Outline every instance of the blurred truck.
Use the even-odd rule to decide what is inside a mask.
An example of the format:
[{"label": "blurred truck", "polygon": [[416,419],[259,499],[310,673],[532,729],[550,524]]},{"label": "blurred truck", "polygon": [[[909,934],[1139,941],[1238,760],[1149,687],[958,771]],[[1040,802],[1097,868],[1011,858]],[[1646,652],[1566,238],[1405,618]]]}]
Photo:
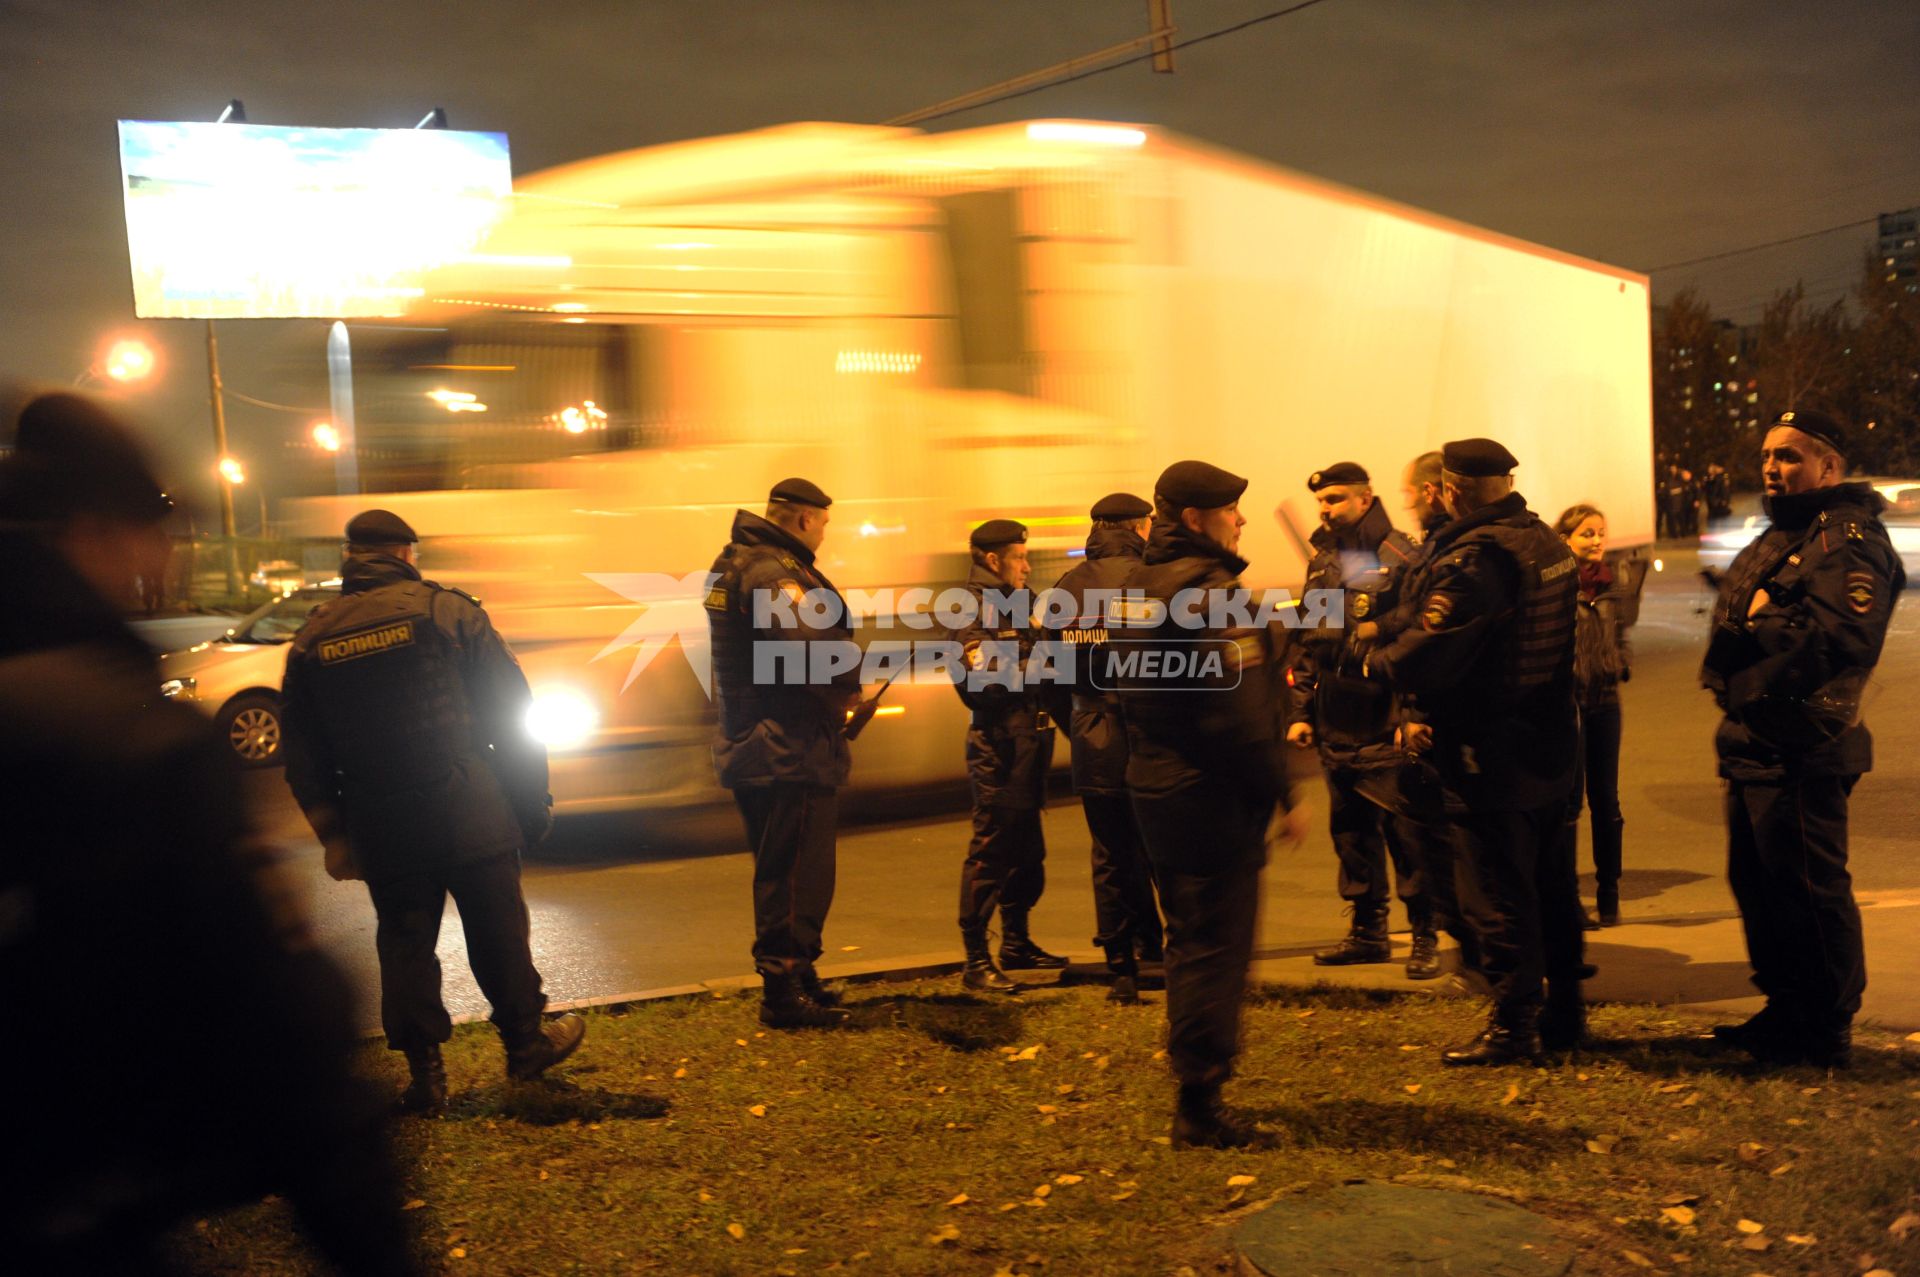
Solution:
[{"label": "blurred truck", "polygon": [[[844,591],[873,592],[962,581],[969,529],[1001,515],[1030,525],[1035,589],[1047,586],[1079,555],[1091,502],[1114,489],[1147,494],[1165,464],[1198,456],[1247,475],[1249,586],[1298,584],[1305,564],[1277,515],[1318,466],[1356,459],[1398,518],[1400,476],[1410,459],[1452,437],[1496,436],[1521,459],[1518,486],[1547,519],[1578,500],[1605,508],[1616,544],[1650,542],[1653,530],[1647,279],[1145,128],[1075,121],[1037,121],[940,134],[881,127],[805,124],[605,156],[526,178],[481,250],[437,272],[405,321],[352,327],[362,495],[289,503],[290,533],[335,537],[352,510],[386,505],[423,532],[423,571],[479,594],[522,658],[539,697],[531,726],[551,745],[561,810],[683,806],[719,800],[708,760],[713,714],[695,668],[705,660],[704,574],[741,506],[758,512],[773,481],[804,474],[836,498],[821,566]],[[856,788],[960,786],[965,713],[945,677],[899,682],[855,749]]]}]

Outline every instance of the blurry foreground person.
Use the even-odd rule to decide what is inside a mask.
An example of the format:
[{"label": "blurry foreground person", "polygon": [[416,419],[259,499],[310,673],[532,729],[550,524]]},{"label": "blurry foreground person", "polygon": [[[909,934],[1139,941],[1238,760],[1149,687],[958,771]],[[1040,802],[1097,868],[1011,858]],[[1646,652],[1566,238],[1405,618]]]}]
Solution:
[{"label": "blurry foreground person", "polygon": [[15,453],[0,463],[0,586],[10,603],[0,614],[0,798],[9,826],[0,846],[0,1001],[14,1010],[16,1037],[0,1057],[0,1088],[11,1108],[0,1180],[0,1259],[11,1272],[133,1273],[166,1271],[157,1242],[186,1217],[276,1192],[288,1200],[308,1237],[344,1272],[411,1273],[380,1105],[348,1069],[355,1042],[348,989],[338,970],[312,947],[296,902],[269,882],[270,856],[251,839],[228,748],[203,716],[159,698],[156,658],[117,616],[139,578],[160,576],[170,549],[164,523],[171,506],[126,430],[90,401],[61,393],[36,399],[21,413]]},{"label": "blurry foreground person", "polygon": [[1817,411],[1789,411],[1772,423],[1760,451],[1768,527],[1736,557],[1722,581],[1701,678],[1724,714],[1715,741],[1726,797],[1729,884],[1740,908],[1755,984],[1767,997],[1763,1009],[1743,1024],[1720,1026],[1715,1035],[1768,1063],[1850,1064],[1852,1022],[1868,980],[1860,916],[1849,871],[1848,806],[1851,792],[1873,763],[1872,737],[1862,717],[1868,683],[1880,657],[1893,611],[1907,580],[1880,516],[1886,503],[1869,482],[1846,482],[1848,435],[1841,423]]},{"label": "blurry foreground person", "polygon": [[530,951],[530,922],[520,883],[521,853],[537,845],[552,828],[546,751],[524,725],[532,694],[517,661],[474,597],[423,579],[415,563],[416,533],[388,510],[368,510],[348,521],[341,597],[316,609],[290,645],[282,691],[286,780],[325,849],[327,872],[337,880],[365,879],[376,915],[383,1025],[390,1048],[404,1053],[412,1076],[400,1107],[426,1115],[443,1109],[448,1089],[440,1046],[452,1036],[435,949],[448,895],[456,902],[467,943],[468,960],[505,1047],[510,1078],[531,1079],[568,1057],[586,1036],[585,1020],[571,1014],[543,1022],[546,997]]},{"label": "blurry foreground person", "polygon": [[[1265,1146],[1272,1137],[1222,1105],[1221,1092],[1239,1052],[1242,1006],[1256,931],[1260,878],[1270,840],[1297,843],[1305,832],[1305,809],[1294,804],[1283,749],[1281,686],[1274,635],[1239,623],[1228,609],[1211,605],[1232,599],[1248,564],[1237,552],[1245,519],[1237,507],[1248,481],[1203,461],[1183,461],[1166,468],[1155,485],[1154,520],[1141,564],[1128,575],[1124,587],[1142,598],[1134,642],[1156,659],[1138,659],[1118,678],[1131,748],[1125,775],[1166,917],[1167,1055],[1180,1090],[1170,1136],[1174,1148]],[[1183,624],[1176,598],[1195,606],[1206,628]],[[1144,672],[1149,669],[1178,671],[1165,678]]]}]

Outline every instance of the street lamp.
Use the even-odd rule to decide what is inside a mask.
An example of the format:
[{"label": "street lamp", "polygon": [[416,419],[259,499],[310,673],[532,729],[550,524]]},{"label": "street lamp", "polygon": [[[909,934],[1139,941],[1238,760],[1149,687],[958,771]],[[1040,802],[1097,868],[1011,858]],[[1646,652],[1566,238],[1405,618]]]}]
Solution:
[{"label": "street lamp", "polygon": [[106,380],[125,387],[147,380],[157,370],[157,353],[149,343],[137,338],[120,338],[111,342],[99,359],[81,371],[72,383],[78,388],[94,381]]},{"label": "street lamp", "polygon": [[315,422],[311,429],[311,436],[317,446],[326,452],[337,453],[342,445],[338,429],[329,421]]},{"label": "street lamp", "polygon": [[218,471],[225,482],[231,485],[238,485],[245,482],[245,474],[243,466],[235,457],[225,456],[220,459],[217,467]]},{"label": "street lamp", "polygon": [[[226,487],[229,503],[231,502],[231,488],[246,484],[246,474],[244,466],[238,459],[231,456],[223,456],[218,463],[217,469]],[[264,540],[267,535],[267,509],[264,488],[256,484],[255,488],[259,511],[259,536]]]}]

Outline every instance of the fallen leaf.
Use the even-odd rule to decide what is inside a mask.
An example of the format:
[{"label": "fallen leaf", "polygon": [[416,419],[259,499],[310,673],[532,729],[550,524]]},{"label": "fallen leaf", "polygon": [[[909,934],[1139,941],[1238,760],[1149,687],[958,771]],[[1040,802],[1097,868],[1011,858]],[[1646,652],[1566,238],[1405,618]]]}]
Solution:
[{"label": "fallen leaf", "polygon": [[1675,1193],[1661,1199],[1661,1204],[1665,1206],[1682,1205],[1697,1205],[1701,1199],[1701,1194],[1695,1193]]},{"label": "fallen leaf", "polygon": [[1742,1160],[1749,1161],[1754,1160],[1767,1150],[1767,1146],[1754,1142],[1743,1142],[1738,1147],[1738,1153]]},{"label": "fallen leaf", "polygon": [[1296,1013],[1298,1018],[1303,1019],[1311,1017],[1316,1014],[1316,1010],[1310,1009]]},{"label": "fallen leaf", "polygon": [[1059,1112],[1058,1107],[1050,1104],[1041,1104],[1036,1106],[1038,1112],[1045,1114],[1052,1114]]},{"label": "fallen leaf", "polygon": [[726,1232],[736,1240],[744,1239],[745,1229],[743,1225],[737,1222],[731,1222],[726,1225]]},{"label": "fallen leaf", "polygon": [[449,1252],[449,1256],[454,1259],[463,1259],[467,1257],[467,1250],[463,1247],[454,1247]]},{"label": "fallen leaf", "polygon": [[1804,1096],[1809,1097],[1820,1094],[1823,1088],[1819,1087],[1809,1087],[1802,1089],[1800,1093]]},{"label": "fallen leaf", "polygon": [[1226,1182],[1228,1187],[1245,1187],[1253,1184],[1258,1180],[1256,1176],[1249,1174],[1236,1174],[1228,1178]]},{"label": "fallen leaf", "polygon": [[1920,1214],[1908,1213],[1897,1218],[1889,1227],[1888,1232],[1898,1240],[1904,1240],[1916,1230],[1920,1228]]},{"label": "fallen leaf", "polygon": [[1017,1209],[1020,1203],[1015,1202],[1009,1202],[1002,1205],[997,1209],[1001,1212],[1008,1212]]},{"label": "fallen leaf", "polygon": [[1765,1224],[1743,1218],[1737,1222],[1736,1227],[1739,1232],[1750,1235],[1756,1235],[1764,1231]]},{"label": "fallen leaf", "polygon": [[959,1227],[947,1222],[925,1236],[925,1241],[932,1245],[943,1245],[957,1240],[960,1235]]},{"label": "fallen leaf", "polygon": [[1684,1205],[1678,1205],[1665,1208],[1661,1212],[1661,1217],[1669,1222],[1682,1227],[1693,1225],[1696,1220],[1696,1213],[1691,1207]]},{"label": "fallen leaf", "polygon": [[1622,1250],[1623,1257],[1636,1266],[1644,1268],[1654,1268],[1653,1262],[1641,1253],[1631,1249]]},{"label": "fallen leaf", "polygon": [[1691,1107],[1697,1105],[1700,1100],[1700,1096],[1697,1092],[1688,1094],[1676,1107]]},{"label": "fallen leaf", "polygon": [[757,1118],[766,1116],[767,1109],[764,1104],[756,1104],[749,1107],[748,1112]]},{"label": "fallen leaf", "polygon": [[1080,1175],[1067,1173],[1056,1176],[1054,1183],[1058,1185],[1074,1185],[1083,1182],[1084,1177]]},{"label": "fallen leaf", "polygon": [[1012,1059],[1022,1061],[1029,1061],[1034,1060],[1041,1049],[1040,1045],[1036,1044],[1013,1053]]},{"label": "fallen leaf", "polygon": [[1123,1201],[1135,1195],[1136,1190],[1128,1189],[1115,1194],[1110,1197],[1110,1201],[1117,1202]]},{"label": "fallen leaf", "polygon": [[1033,1196],[1037,1198],[1045,1198],[1051,1194],[1053,1185],[1049,1184],[1042,1184],[1033,1189]]},{"label": "fallen leaf", "polygon": [[1601,1155],[1609,1155],[1618,1142],[1618,1136],[1611,1134],[1602,1134],[1585,1141],[1585,1147],[1590,1152]]},{"label": "fallen leaf", "polygon": [[1811,1246],[1817,1243],[1817,1236],[1809,1234],[1796,1234],[1788,1233],[1785,1239],[1789,1243],[1802,1246]]},{"label": "fallen leaf", "polygon": [[423,1208],[426,1204],[424,1200],[416,1198],[408,1201],[403,1205],[403,1210],[409,1211]]},{"label": "fallen leaf", "polygon": [[550,1178],[549,1173],[545,1170],[541,1170],[538,1174],[538,1180],[545,1181]]},{"label": "fallen leaf", "polygon": [[1772,1243],[1770,1239],[1760,1235],[1753,1235],[1746,1238],[1742,1243],[1743,1249],[1755,1252],[1764,1252],[1770,1249]]},{"label": "fallen leaf", "polygon": [[1875,1268],[1862,1274],[1862,1277],[1896,1277],[1896,1274],[1891,1270],[1883,1268]]},{"label": "fallen leaf", "polygon": [[704,1189],[700,1189],[697,1194],[697,1199],[703,1203],[709,1203],[715,1200],[714,1195]]},{"label": "fallen leaf", "polygon": [[672,1076],[676,1079],[684,1079],[687,1075],[688,1071],[684,1066],[676,1069]]},{"label": "fallen leaf", "polygon": [[1064,1096],[1070,1094],[1076,1089],[1074,1084],[1069,1083],[1059,1085],[1056,1089],[1057,1094]]},{"label": "fallen leaf", "polygon": [[1775,1177],[1782,1176],[1791,1172],[1795,1168],[1795,1163],[1791,1162],[1786,1162],[1774,1168],[1769,1174]]},{"label": "fallen leaf", "polygon": [[736,1046],[745,1047],[749,1044],[746,1039],[736,1039]]},{"label": "fallen leaf", "polygon": [[1920,1032],[1909,1033],[1906,1039],[1906,1041],[1920,1043]]},{"label": "fallen leaf", "polygon": [[1657,1093],[1664,1094],[1673,1094],[1687,1089],[1690,1084],[1680,1082],[1663,1085],[1657,1088]]},{"label": "fallen leaf", "polygon": [[1501,1106],[1511,1105],[1519,1098],[1520,1090],[1517,1083],[1511,1083],[1500,1101]]},{"label": "fallen leaf", "polygon": [[948,1087],[944,1085],[934,1087],[934,1092],[937,1094],[944,1094],[948,1092]]},{"label": "fallen leaf", "polygon": [[840,952],[855,952],[860,950],[862,946],[856,945],[844,945],[840,947]]},{"label": "fallen leaf", "polygon": [[1406,1084],[1404,1090],[1411,1095],[1417,1095],[1422,1088],[1422,1084]]},{"label": "fallen leaf", "polygon": [[1096,1070],[1104,1070],[1108,1068],[1110,1064],[1110,1056],[1102,1055],[1095,1059],[1093,1066]]},{"label": "fallen leaf", "polygon": [[1398,1048],[1404,1052],[1411,1052],[1419,1050],[1419,1046],[1411,1044],[1403,1044]]},{"label": "fallen leaf", "polygon": [[968,1194],[962,1192],[953,1197],[945,1203],[946,1206],[951,1207],[964,1204],[972,1200]]}]

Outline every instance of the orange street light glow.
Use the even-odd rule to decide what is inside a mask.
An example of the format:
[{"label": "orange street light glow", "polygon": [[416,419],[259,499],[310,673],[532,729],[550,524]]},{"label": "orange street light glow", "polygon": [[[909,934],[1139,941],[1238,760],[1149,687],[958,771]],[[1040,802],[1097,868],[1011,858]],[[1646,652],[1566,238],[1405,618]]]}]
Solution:
[{"label": "orange street light glow", "polygon": [[123,339],[112,343],[103,362],[103,369],[107,376],[117,382],[128,383],[145,379],[155,370],[156,358],[152,348],[145,342],[135,339]]},{"label": "orange street light glow", "polygon": [[341,445],[339,433],[332,423],[325,421],[314,423],[311,432],[311,436],[318,447],[329,452],[338,452]]},{"label": "orange street light glow", "polygon": [[245,474],[242,464],[235,458],[228,456],[220,459],[217,469],[224,481],[231,485],[238,485],[245,482]]}]

